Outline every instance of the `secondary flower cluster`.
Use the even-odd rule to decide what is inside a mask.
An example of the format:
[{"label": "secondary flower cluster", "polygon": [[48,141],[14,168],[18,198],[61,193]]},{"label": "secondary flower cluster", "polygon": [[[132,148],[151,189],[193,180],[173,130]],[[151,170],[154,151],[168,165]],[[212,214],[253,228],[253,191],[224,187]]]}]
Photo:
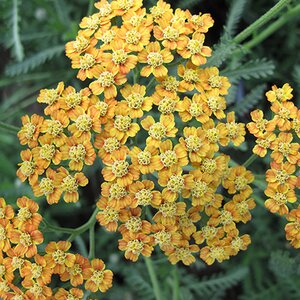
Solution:
[{"label": "secondary flower cluster", "polygon": [[150,256],[155,245],[159,246],[173,264],[182,261],[186,266],[195,261],[193,253],[198,253],[206,263],[211,264],[216,260],[220,262],[246,249],[250,242],[249,235],[240,235],[236,223],[245,223],[251,219],[250,210],[256,205],[250,196],[253,191],[249,185],[254,179],[253,175],[242,166],[230,167],[230,157],[222,153],[229,144],[238,146],[244,141],[245,125],[236,122],[234,112],[226,113],[226,97],[230,84],[227,78],[221,75],[216,67],[201,67],[212,53],[209,47],[203,45],[206,31],[214,24],[209,14],[192,15],[189,11],[180,9],[172,10],[170,5],[160,0],[147,14],[141,0],[111,1],[102,0],[95,4],[98,12],[82,20],[76,40],[66,44],[66,54],[72,61],[72,67],[79,70],[77,77],[82,80],[91,79],[89,87],[78,92],[72,87],[65,88],[63,83],[59,83],[56,89],[42,89],[37,101],[46,104],[45,118],[37,115],[22,117],[23,126],[18,134],[21,144],[28,145],[29,149],[22,151],[21,156],[23,160],[17,173],[22,182],[28,179],[36,196],[45,196],[50,204],[57,203],[62,195],[66,202],[78,201],[78,187],[87,185],[88,180],[82,171],[84,166],[93,164],[97,153],[103,164],[102,172],[104,180],[98,206],[97,221],[111,231],[119,230],[123,237],[119,241],[119,248],[124,251],[127,259],[136,261],[140,255]]},{"label": "secondary flower cluster", "polygon": [[291,211],[289,209],[297,200],[296,191],[300,186],[299,167],[300,163],[299,144],[297,140],[300,136],[300,111],[291,100],[293,98],[292,89],[286,82],[281,89],[274,85],[271,90],[266,93],[267,100],[271,103],[271,109],[274,117],[270,120],[265,119],[261,110],[256,110],[251,113],[252,121],[247,126],[249,130],[256,138],[256,144],[252,151],[259,156],[263,157],[267,155],[267,149],[271,150],[270,158],[271,157],[270,168],[266,173],[266,180],[268,184],[265,193],[268,198],[264,205],[273,213],[278,213],[281,215],[286,215],[287,220],[291,222],[286,227],[286,236],[294,247],[300,248],[300,228],[299,207]]},{"label": "secondary flower cluster", "polygon": [[[18,209],[16,213],[12,206],[7,204],[4,198],[0,198],[0,295],[1,299],[79,299],[83,299],[83,287],[88,290],[95,292],[99,290],[103,293],[112,286],[112,279],[113,275],[110,270],[105,270],[105,265],[101,259],[94,259],[90,261],[86,258],[79,254],[74,254],[69,251],[71,247],[71,243],[67,241],[50,242],[46,245],[43,253],[38,247],[43,243],[44,239],[43,235],[39,229],[42,217],[38,212],[39,207],[36,202],[26,197],[20,197],[16,202]],[[56,274],[62,282],[70,282],[71,289],[58,288],[58,281],[51,277]],[[53,283],[54,281],[56,289],[52,289]]]}]

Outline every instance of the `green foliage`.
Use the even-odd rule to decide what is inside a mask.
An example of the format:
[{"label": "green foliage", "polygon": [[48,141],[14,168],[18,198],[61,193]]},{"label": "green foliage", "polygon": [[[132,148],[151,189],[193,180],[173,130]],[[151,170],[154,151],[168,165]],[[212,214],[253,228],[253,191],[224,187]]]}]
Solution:
[{"label": "green foliage", "polygon": [[44,50],[24,60],[23,62],[15,64],[9,65],[7,67],[5,73],[10,76],[14,76],[27,73],[33,70],[42,64],[43,64],[47,61],[51,60],[54,57],[62,54],[64,50],[64,45],[58,45]]},{"label": "green foliage", "polygon": [[243,97],[243,99],[239,102],[238,102],[233,106],[233,110],[235,111],[238,116],[242,116],[248,113],[254,108],[255,108],[259,101],[264,98],[263,92],[264,92],[266,88],[266,84],[261,84],[252,89],[250,93]]},{"label": "green foliage", "polygon": [[256,60],[251,60],[233,69],[226,69],[222,71],[222,75],[229,77],[231,80],[235,80],[242,79],[248,80],[252,78],[258,79],[262,78],[266,78],[272,75],[274,71],[275,67],[274,63],[272,61],[265,59],[254,59]]},{"label": "green foliage", "polygon": [[234,34],[236,34],[240,20],[242,17],[244,10],[246,3],[247,5],[247,0],[234,0],[236,1],[232,1],[229,11],[226,23],[224,30],[224,34],[226,34],[230,37],[233,37]]}]

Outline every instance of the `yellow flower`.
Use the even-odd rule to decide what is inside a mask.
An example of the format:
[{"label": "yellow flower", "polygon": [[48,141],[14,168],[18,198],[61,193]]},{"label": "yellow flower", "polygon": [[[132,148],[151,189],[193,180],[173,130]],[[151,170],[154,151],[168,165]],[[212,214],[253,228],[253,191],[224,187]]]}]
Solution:
[{"label": "yellow flower", "polygon": [[234,145],[234,146],[238,146],[242,144],[244,142],[246,133],[245,128],[245,124],[241,123],[236,123],[235,120],[235,112],[231,112],[227,114],[227,123],[225,124],[228,131],[228,137],[230,140]]},{"label": "yellow flower", "polygon": [[293,90],[287,82],[286,84],[284,84],[282,88],[279,88],[275,85],[272,86],[272,90],[268,91],[266,94],[268,101],[273,102],[277,101],[282,102],[292,99],[293,96],[292,93]]}]

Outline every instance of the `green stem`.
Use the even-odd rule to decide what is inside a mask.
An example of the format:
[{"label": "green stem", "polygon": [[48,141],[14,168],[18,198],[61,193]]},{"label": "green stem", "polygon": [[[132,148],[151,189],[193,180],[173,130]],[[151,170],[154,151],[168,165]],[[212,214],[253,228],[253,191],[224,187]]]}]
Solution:
[{"label": "green stem", "polygon": [[7,130],[13,133],[18,133],[19,131],[21,129],[17,127],[9,124],[3,123],[5,122],[0,121],[0,128],[5,129],[3,130]]},{"label": "green stem", "polygon": [[156,300],[162,300],[161,291],[160,287],[159,286],[158,280],[154,269],[153,264],[151,259],[147,257],[144,257],[145,263],[151,280],[155,296]]},{"label": "green stem", "polygon": [[173,300],[179,300],[180,293],[179,292],[179,279],[178,272],[176,264],[173,268]]},{"label": "green stem", "polygon": [[249,50],[267,38],[272,34],[275,32],[284,25],[292,20],[296,17],[299,16],[300,10],[300,4],[295,7],[286,13],[260,33],[257,36],[247,43],[243,45],[243,49]]},{"label": "green stem", "polygon": [[263,15],[252,24],[240,33],[234,38],[234,42],[238,44],[239,44],[268,22],[270,20],[276,16],[281,12],[281,10],[285,8],[291,0],[280,0],[277,4],[273,6],[270,10]]},{"label": "green stem", "polygon": [[146,87],[146,90],[149,90],[154,82],[155,82],[156,79],[153,75],[153,78],[151,79]]},{"label": "green stem", "polygon": [[92,14],[94,7],[95,0],[94,2],[94,0],[90,0],[89,3],[87,14],[87,16],[90,16]]},{"label": "green stem", "polygon": [[89,244],[90,242],[89,249],[89,259],[94,259],[95,257],[95,227],[96,219],[95,221],[91,226],[89,230]]},{"label": "green stem", "polygon": [[244,167],[246,168],[252,164],[257,158],[258,156],[256,154],[252,154],[243,164]]}]

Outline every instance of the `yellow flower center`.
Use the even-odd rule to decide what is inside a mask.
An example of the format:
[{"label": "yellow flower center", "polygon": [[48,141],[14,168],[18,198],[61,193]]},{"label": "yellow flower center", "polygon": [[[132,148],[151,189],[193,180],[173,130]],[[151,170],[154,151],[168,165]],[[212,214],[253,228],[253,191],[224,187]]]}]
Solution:
[{"label": "yellow flower center", "polygon": [[236,190],[239,191],[243,190],[247,187],[247,183],[248,183],[246,178],[242,176],[237,176],[234,181],[235,187]]},{"label": "yellow flower center", "polygon": [[28,123],[24,125],[23,130],[24,134],[27,139],[31,139],[33,136],[35,132],[36,127],[35,125],[31,123]]},{"label": "yellow flower center", "polygon": [[96,103],[95,106],[100,113],[101,118],[102,117],[106,115],[108,110],[109,106],[106,102],[100,101]]},{"label": "yellow flower center", "polygon": [[293,124],[293,128],[296,133],[299,134],[300,128],[300,121],[298,119],[294,119],[292,122]]},{"label": "yellow flower center", "polygon": [[134,0],[117,0],[117,2],[120,8],[127,11],[131,8],[132,8],[134,4]]},{"label": "yellow flower center", "polygon": [[48,195],[52,193],[53,193],[55,187],[54,186],[53,180],[52,180],[49,178],[42,178],[41,182],[40,182],[39,186],[41,190],[44,195]]},{"label": "yellow flower center", "polygon": [[154,19],[156,20],[162,17],[165,12],[166,11],[162,8],[157,6],[153,6],[155,7],[150,8],[150,11]]},{"label": "yellow flower center", "polygon": [[177,81],[176,77],[170,76],[166,78],[162,83],[163,87],[168,91],[172,92],[176,92],[178,89],[179,85],[179,81]]},{"label": "yellow flower center", "polygon": [[131,30],[127,32],[126,33],[126,38],[125,36],[126,42],[127,44],[131,44],[136,45],[138,44],[142,36],[141,33],[140,33],[134,29],[132,30]]},{"label": "yellow flower center", "polygon": [[267,139],[257,139],[256,142],[259,146],[266,149],[270,147],[271,141]]},{"label": "yellow flower center", "polygon": [[276,95],[277,100],[281,101],[284,96],[284,90],[282,88],[278,88],[275,92],[275,97]]},{"label": "yellow flower center", "polygon": [[183,76],[184,81],[188,82],[189,83],[195,83],[199,81],[199,77],[196,70],[190,69],[186,69]]},{"label": "yellow flower center", "polygon": [[219,108],[220,105],[218,97],[210,96],[212,97],[208,97],[207,99],[207,103],[210,109],[214,112],[216,112]]},{"label": "yellow flower center", "polygon": [[74,276],[82,274],[82,270],[81,266],[77,263],[76,263],[72,266],[74,267],[68,268],[67,269],[67,270],[71,276]]},{"label": "yellow flower center", "polygon": [[219,217],[220,221],[221,224],[226,225],[232,222],[233,219],[231,213],[229,211],[223,210],[220,215]]},{"label": "yellow flower center", "polygon": [[77,52],[81,52],[88,47],[89,43],[89,40],[82,36],[77,36],[76,39],[73,44],[74,48],[76,51]]},{"label": "yellow flower center", "polygon": [[127,103],[129,108],[133,109],[137,109],[141,108],[142,105],[145,99],[141,94],[137,93],[132,93],[125,99]]},{"label": "yellow flower center", "polygon": [[176,108],[176,103],[177,103],[174,99],[167,97],[165,97],[159,102],[158,109],[162,114],[169,114],[174,112]]},{"label": "yellow flower center", "polygon": [[51,144],[52,145],[48,144],[46,144],[42,146],[40,150],[39,154],[41,158],[47,160],[47,161],[51,161],[55,153],[55,146]]},{"label": "yellow flower center", "polygon": [[221,88],[222,86],[222,84],[221,77],[217,75],[211,75],[208,80],[208,84],[213,88]]},{"label": "yellow flower center", "polygon": [[116,183],[115,183],[111,185],[109,192],[110,195],[109,196],[110,199],[121,199],[128,195],[125,188],[120,186]]},{"label": "yellow flower center", "polygon": [[209,239],[208,240],[213,238],[215,237],[217,233],[217,229],[215,227],[211,226],[207,225],[209,226],[204,226],[202,229],[202,234],[205,240]]},{"label": "yellow flower center", "polygon": [[43,269],[41,265],[34,263],[32,263],[31,267],[32,277],[35,278],[39,278],[42,274]]},{"label": "yellow flower center", "polygon": [[211,257],[218,260],[223,260],[223,259],[225,256],[225,250],[221,247],[217,246],[213,246],[212,248],[211,246],[210,253]]},{"label": "yellow flower center", "polygon": [[147,57],[147,62],[149,65],[154,67],[155,68],[161,66],[163,63],[163,56],[158,52],[150,52]]},{"label": "yellow flower center", "polygon": [[119,216],[119,215],[118,211],[114,209],[111,207],[106,207],[102,214],[106,216],[105,217],[106,221],[110,223],[111,222],[118,222]]},{"label": "yellow flower center", "polygon": [[27,177],[28,177],[34,173],[35,165],[33,162],[29,161],[25,161],[21,163],[21,165],[20,169],[23,174]]},{"label": "yellow flower center", "polygon": [[286,194],[278,192],[276,194],[275,192],[274,198],[274,202],[275,200],[276,204],[280,206],[281,205],[285,204],[288,200]]},{"label": "yellow flower center", "polygon": [[3,242],[7,237],[6,235],[6,231],[1,225],[0,230],[0,238]]},{"label": "yellow flower center", "polygon": [[24,207],[23,207],[19,209],[17,217],[22,221],[25,221],[31,218],[32,216],[32,214],[30,210],[28,209],[30,208]]},{"label": "yellow flower center", "polygon": [[105,17],[109,16],[112,11],[112,9],[110,3],[106,3],[108,4],[102,4],[102,5],[99,9],[99,14],[101,17]]},{"label": "yellow flower center", "polygon": [[202,141],[198,136],[192,135],[185,139],[186,146],[188,151],[193,152],[191,151],[197,152],[200,148],[202,145]]},{"label": "yellow flower center", "polygon": [[13,298],[10,299],[14,300],[25,300],[25,298],[21,295],[14,295]]},{"label": "yellow flower center", "polygon": [[101,85],[103,87],[109,87],[114,84],[115,80],[114,79],[114,74],[108,71],[106,71],[102,72],[99,76],[98,81]]},{"label": "yellow flower center", "polygon": [[112,166],[112,171],[115,176],[119,178],[120,178],[126,175],[128,172],[129,163],[124,160],[118,160],[114,162]]},{"label": "yellow flower center", "polygon": [[234,238],[231,242],[231,246],[237,251],[242,248],[244,244],[243,240],[239,237]]},{"label": "yellow flower center", "polygon": [[288,173],[284,170],[276,170],[276,176],[275,174],[276,182],[277,180],[280,184],[284,184],[289,178],[290,177]]},{"label": "yellow flower center", "polygon": [[217,164],[215,160],[214,159],[204,158],[201,165],[201,171],[205,173],[213,174],[216,170],[217,168]]},{"label": "yellow flower center", "polygon": [[95,286],[99,286],[103,281],[104,279],[104,272],[101,270],[94,270],[92,275],[90,279],[92,281],[97,285]]},{"label": "yellow flower center", "polygon": [[78,117],[75,121],[75,125],[78,130],[82,132],[85,132],[90,131],[90,130],[92,126],[93,122],[91,118],[88,114],[83,114],[79,116]]},{"label": "yellow flower center", "polygon": [[160,246],[168,244],[172,243],[171,242],[171,233],[164,231],[160,231],[154,234],[155,243],[160,245]]},{"label": "yellow flower center", "polygon": [[65,101],[68,107],[70,108],[74,108],[80,104],[82,100],[82,97],[80,93],[74,93],[76,92],[69,94],[65,97]]},{"label": "yellow flower center", "polygon": [[66,300],[79,300],[83,298],[79,298],[71,294],[71,292],[68,292],[68,294]]},{"label": "yellow flower center", "polygon": [[138,254],[138,255],[142,252],[144,247],[144,243],[143,242],[136,239],[134,240],[132,240],[128,242],[127,246],[127,250],[133,253],[134,254]]},{"label": "yellow flower center", "polygon": [[57,90],[55,89],[47,89],[43,96],[43,103],[45,103],[49,105],[51,105],[57,100],[59,96],[58,97]]},{"label": "yellow flower center", "polygon": [[128,57],[128,55],[123,49],[119,49],[119,50],[114,51],[112,55],[112,61],[116,64],[124,64],[126,61]]},{"label": "yellow flower center", "polygon": [[203,20],[203,18],[201,16],[197,15],[193,15],[191,18],[191,22],[195,25],[199,27],[202,27],[204,25]]},{"label": "yellow flower center", "polygon": [[280,142],[278,145],[278,151],[282,153],[285,156],[289,154],[290,152],[290,145],[291,147],[290,143]]},{"label": "yellow flower center", "polygon": [[142,228],[142,220],[138,217],[132,217],[130,218],[126,221],[125,226],[130,232],[137,232],[141,230]]},{"label": "yellow flower center", "polygon": [[12,264],[14,270],[22,268],[22,267],[24,263],[24,259],[14,256],[12,259],[11,265]]},{"label": "yellow flower center", "polygon": [[32,285],[29,289],[30,293],[31,293],[36,297],[42,296],[43,294],[43,287],[38,284],[39,283],[34,283],[33,286]]},{"label": "yellow flower center", "polygon": [[198,40],[193,40],[193,39],[189,41],[186,47],[187,47],[187,48],[191,53],[193,55],[201,52],[203,45],[203,43],[202,42]]},{"label": "yellow flower center", "polygon": [[0,276],[3,277],[5,275],[6,269],[4,265],[0,265]]},{"label": "yellow flower center", "polygon": [[55,137],[62,133],[63,131],[63,125],[57,120],[49,120],[48,126],[47,129],[47,133]]},{"label": "yellow flower center", "polygon": [[204,196],[208,189],[208,186],[206,182],[202,181],[196,181],[194,184],[194,186],[191,191],[192,197],[194,197],[199,198]]},{"label": "yellow flower center", "polygon": [[181,191],[184,187],[184,179],[182,175],[172,175],[169,180],[167,184],[167,189],[171,191],[172,192],[176,193],[181,192]]},{"label": "yellow flower center", "polygon": [[145,205],[150,205],[152,201],[153,197],[153,196],[150,190],[148,189],[143,189],[139,191],[135,194],[135,197],[137,200],[138,205],[147,206]]},{"label": "yellow flower center", "polygon": [[151,153],[149,151],[145,150],[143,151],[139,153],[138,153],[137,157],[138,159],[138,163],[141,165],[149,165],[151,162]]},{"label": "yellow flower center", "polygon": [[197,117],[203,114],[202,105],[198,104],[200,103],[192,102],[189,108],[189,112],[193,117]]},{"label": "yellow flower center", "polygon": [[76,179],[71,175],[67,175],[63,180],[61,187],[64,191],[69,192],[73,192],[77,190],[78,188],[78,184]]},{"label": "yellow flower center", "polygon": [[240,132],[238,124],[234,122],[230,122],[232,123],[227,123],[225,124],[228,131],[228,135],[230,139],[236,138],[239,134],[239,130]]},{"label": "yellow flower center", "polygon": [[190,248],[182,247],[175,247],[175,253],[176,257],[180,260],[184,260],[186,258],[191,255],[191,253],[189,249]]},{"label": "yellow flower center", "polygon": [[114,126],[115,128],[122,132],[127,132],[129,129],[131,125],[131,121],[132,121],[130,117],[128,116],[118,115],[115,117]]},{"label": "yellow flower center", "polygon": [[159,208],[159,212],[161,212],[164,217],[173,217],[175,216],[177,211],[177,207],[175,202],[167,202],[162,204],[161,204]]},{"label": "yellow flower center", "polygon": [[265,131],[267,122],[269,122],[265,119],[262,119],[256,122],[256,127],[261,131]]},{"label": "yellow flower center", "polygon": [[218,142],[220,137],[219,132],[220,131],[216,128],[211,128],[206,131],[206,136],[209,142],[212,143],[216,143]]},{"label": "yellow flower center", "polygon": [[236,204],[237,208],[238,211],[240,215],[242,215],[246,214],[249,210],[249,209],[248,205],[246,201],[242,201],[242,202]]},{"label": "yellow flower center", "polygon": [[28,247],[32,245],[32,239],[29,233],[23,232],[22,232],[20,236],[20,244],[21,244],[26,247]]},{"label": "yellow flower center", "polygon": [[100,38],[104,44],[109,44],[113,39],[114,41],[114,39],[116,35],[115,31],[111,30],[109,30],[105,32]]},{"label": "yellow flower center", "polygon": [[6,281],[1,281],[0,284],[0,291],[3,292],[7,292],[11,291],[11,290]]},{"label": "yellow flower center", "polygon": [[100,19],[98,15],[95,14],[87,18],[87,26],[85,26],[89,29],[97,30],[96,29],[98,28],[100,21]]},{"label": "yellow flower center", "polygon": [[163,31],[163,39],[166,39],[172,41],[177,41],[179,37],[179,31],[171,26],[166,27]]},{"label": "yellow flower center", "polygon": [[137,27],[141,24],[143,20],[143,16],[141,15],[135,15],[131,17],[129,21],[130,23],[133,27]]},{"label": "yellow flower center", "polygon": [[169,150],[168,150],[165,152],[160,154],[160,159],[164,166],[164,167],[168,168],[170,167],[178,161],[175,151]]},{"label": "yellow flower center", "polygon": [[166,127],[162,124],[158,122],[158,123],[153,124],[149,129],[149,135],[153,138],[157,140],[160,140],[166,136],[166,131],[167,131]]},{"label": "yellow flower center", "polygon": [[77,162],[84,160],[86,154],[86,150],[83,144],[77,144],[79,145],[72,146],[70,147],[69,152],[69,158],[74,161]]},{"label": "yellow flower center", "polygon": [[188,214],[185,214],[179,217],[179,225],[182,227],[189,227],[193,225],[193,223]]},{"label": "yellow flower center", "polygon": [[105,152],[110,153],[111,153],[116,150],[120,148],[121,145],[119,140],[118,139],[114,137],[109,137],[111,138],[107,138],[104,142],[103,149],[104,147]]},{"label": "yellow flower center", "polygon": [[91,67],[95,65],[96,61],[93,55],[88,53],[85,53],[84,55],[80,57],[80,68],[84,70],[90,69]]},{"label": "yellow flower center", "polygon": [[56,264],[60,264],[61,265],[65,263],[66,258],[67,254],[63,251],[59,249],[55,250],[52,254],[52,257],[54,261]]}]

